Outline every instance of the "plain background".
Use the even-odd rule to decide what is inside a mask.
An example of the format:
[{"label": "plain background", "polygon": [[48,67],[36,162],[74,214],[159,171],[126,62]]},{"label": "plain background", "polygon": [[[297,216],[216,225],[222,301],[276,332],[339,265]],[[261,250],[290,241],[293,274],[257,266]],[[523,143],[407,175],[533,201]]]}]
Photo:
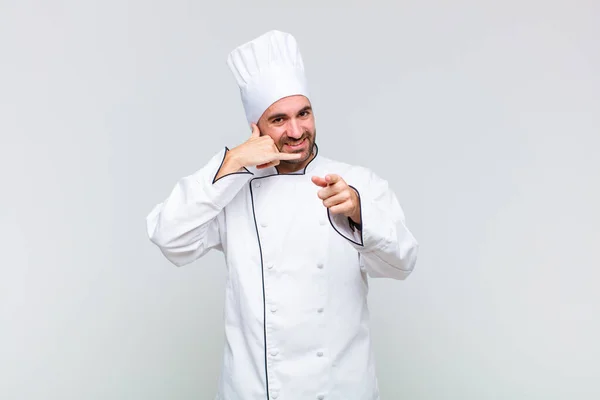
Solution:
[{"label": "plain background", "polygon": [[369,167],[390,181],[407,215],[407,222],[422,246],[414,274],[407,281],[371,280],[372,327],[383,400],[498,399],[600,399],[600,297],[599,293],[600,203],[600,4],[596,1],[506,1],[292,2],[108,1],[0,1],[0,159],[2,192],[0,214],[0,398],[4,400],[121,400],[212,399],[221,358],[224,263],[218,252],[180,270],[167,262],[145,236],[145,217],[154,205],[164,199],[179,178],[195,171],[224,146],[236,146],[249,136],[237,88],[225,62],[229,50],[269,30],[281,29],[297,36],[313,94],[320,150],[329,157]]}]

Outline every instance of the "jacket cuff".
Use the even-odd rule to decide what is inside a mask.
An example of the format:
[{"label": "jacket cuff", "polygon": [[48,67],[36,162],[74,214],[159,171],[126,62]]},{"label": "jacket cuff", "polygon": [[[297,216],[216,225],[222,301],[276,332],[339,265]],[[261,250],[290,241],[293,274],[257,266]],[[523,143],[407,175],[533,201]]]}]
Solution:
[{"label": "jacket cuff", "polygon": [[328,217],[333,228],[342,236],[348,240],[354,245],[360,247],[364,247],[363,228],[362,230],[363,222],[363,203],[359,191],[351,185],[348,185],[354,190],[355,190],[359,198],[361,222],[361,224],[357,224],[348,217],[341,215],[332,215],[328,209]]},{"label": "jacket cuff", "polygon": [[204,168],[192,174],[192,178],[200,185],[212,203],[220,209],[225,207],[235,196],[241,188],[255,175],[245,167],[238,171],[230,173],[219,178],[216,178],[223,165],[226,155],[229,150],[226,146],[225,148],[212,157]]},{"label": "jacket cuff", "polygon": [[328,209],[328,215],[330,223],[336,232],[352,243],[354,245],[360,247],[364,247],[364,242],[362,232],[362,230],[359,230],[352,222],[349,218],[343,215],[332,215]]}]

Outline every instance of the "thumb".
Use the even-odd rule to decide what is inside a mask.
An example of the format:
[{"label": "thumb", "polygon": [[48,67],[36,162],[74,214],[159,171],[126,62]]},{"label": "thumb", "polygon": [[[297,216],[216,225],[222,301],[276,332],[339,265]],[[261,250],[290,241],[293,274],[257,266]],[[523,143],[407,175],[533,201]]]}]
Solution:
[{"label": "thumb", "polygon": [[326,174],[325,181],[329,184],[333,184],[337,183],[340,179],[340,178],[338,175],[334,174],[328,174],[327,176]]},{"label": "thumb", "polygon": [[260,137],[260,131],[257,125],[258,124],[252,123],[251,126],[252,129],[251,138],[256,138]]}]

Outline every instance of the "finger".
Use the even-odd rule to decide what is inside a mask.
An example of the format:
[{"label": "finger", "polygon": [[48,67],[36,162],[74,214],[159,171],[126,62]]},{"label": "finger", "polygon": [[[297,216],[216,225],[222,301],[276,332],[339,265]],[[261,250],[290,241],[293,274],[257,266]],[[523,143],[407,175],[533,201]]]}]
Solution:
[{"label": "finger", "polygon": [[327,175],[326,175],[325,179],[328,184],[334,184],[340,181],[341,179],[339,175],[333,174],[329,174]]},{"label": "finger", "polygon": [[327,182],[322,178],[317,176],[313,176],[311,179],[314,184],[316,185],[324,188],[327,187]]},{"label": "finger", "polygon": [[268,163],[266,163],[260,164],[255,167],[258,169],[262,169],[270,167],[273,167],[279,165],[279,160],[275,160]]},{"label": "finger", "polygon": [[326,182],[325,185],[322,189],[318,191],[317,196],[322,200],[324,200],[331,197],[336,195],[340,192],[339,188],[335,186],[329,185]]},{"label": "finger", "polygon": [[352,208],[351,204],[349,202],[345,202],[340,204],[332,206],[333,207],[328,208],[330,213],[336,215],[334,214],[348,215],[348,214]]},{"label": "finger", "polygon": [[256,138],[260,137],[260,131],[257,125],[258,124],[252,123],[251,126],[252,129],[251,138]]},{"label": "finger", "polygon": [[303,156],[302,155],[301,153],[288,153],[280,152],[276,154],[276,158],[279,160],[294,160],[299,159]]},{"label": "finger", "polygon": [[328,197],[323,200],[323,205],[328,208],[333,208],[331,207],[336,206],[350,201],[350,197],[349,193],[346,192],[342,192]]}]

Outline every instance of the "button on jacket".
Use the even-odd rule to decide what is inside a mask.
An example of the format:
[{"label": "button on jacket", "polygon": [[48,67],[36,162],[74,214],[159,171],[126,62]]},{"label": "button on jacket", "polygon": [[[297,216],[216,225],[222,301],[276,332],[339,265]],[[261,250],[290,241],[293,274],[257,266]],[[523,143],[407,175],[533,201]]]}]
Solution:
[{"label": "button on jacket", "polygon": [[[197,260],[212,249],[222,252],[226,260],[225,333],[222,366],[215,400],[296,400],[315,399],[338,400],[379,400],[379,390],[369,328],[369,311],[367,305],[368,277],[407,278],[416,264],[418,244],[406,225],[403,210],[387,182],[366,168],[350,165],[323,157],[314,146],[315,157],[304,169],[294,174],[278,174],[274,167],[261,170],[250,168],[215,179],[228,149],[220,150],[198,171],[180,180],[166,199],[152,210],[147,218],[147,231],[150,239],[175,266],[183,266]],[[362,226],[353,226],[347,217],[330,214],[316,194],[320,188],[311,181],[313,175],[322,177],[330,173],[338,174],[360,194]]]}]

